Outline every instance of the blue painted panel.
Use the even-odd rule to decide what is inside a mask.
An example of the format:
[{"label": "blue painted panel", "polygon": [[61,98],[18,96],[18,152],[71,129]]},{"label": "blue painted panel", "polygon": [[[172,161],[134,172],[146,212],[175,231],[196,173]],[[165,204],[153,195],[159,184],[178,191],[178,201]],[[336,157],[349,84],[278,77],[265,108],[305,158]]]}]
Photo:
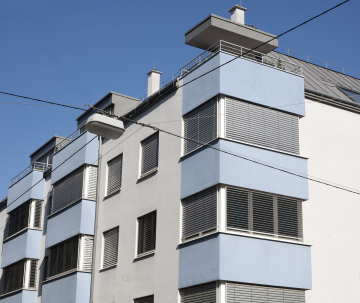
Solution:
[{"label": "blue painted panel", "polygon": [[[37,171],[33,171],[18,182],[9,188],[8,195],[8,200],[7,204],[8,206],[6,212],[8,213],[23,203],[31,199],[37,199],[44,200],[45,181],[43,178],[43,172]],[[35,185],[38,181],[40,184]],[[32,188],[30,187],[35,186]]]},{"label": "blue painted panel", "polygon": [[33,290],[23,290],[7,296],[1,297],[0,302],[3,303],[36,303],[37,297],[37,291]]},{"label": "blue painted panel", "polygon": [[255,238],[221,234],[220,237],[220,279],[225,280],[239,282],[277,286],[293,288],[308,289],[312,289],[311,266],[311,250],[310,246],[301,245]]},{"label": "blue painted panel", "polygon": [[[88,164],[97,165],[98,155],[98,139],[95,139],[90,143],[80,150],[78,150],[96,136],[96,135],[86,132],[79,137],[64,148],[54,155],[52,165],[53,169],[57,167],[64,161],[68,159],[64,165],[62,165],[53,172],[52,171],[51,182],[53,184],[55,183],[68,174],[84,164]],[[68,158],[76,152],[76,154],[69,159]]]},{"label": "blue painted panel", "polygon": [[[307,179],[302,178],[227,154],[208,148],[204,148],[182,160],[181,167],[182,171],[181,176],[181,198],[183,198],[200,191],[214,184],[220,183],[277,194],[308,200],[308,184]],[[278,166],[290,171],[295,171],[307,176],[307,160],[303,158],[285,154],[260,148],[226,140],[218,139],[214,145],[215,147],[250,158],[255,159]]]},{"label": "blue painted panel", "polygon": [[212,281],[218,280],[220,274],[219,259],[220,253],[219,238],[219,234],[207,237],[203,239],[185,244],[180,247],[179,270],[179,288],[190,286]]},{"label": "blue painted panel", "polygon": [[79,234],[83,234],[94,235],[94,230],[95,214],[96,202],[88,200],[82,200],[61,212],[49,218],[47,227],[46,248],[50,247],[54,245],[72,237]]},{"label": "blue painted panel", "polygon": [[309,246],[235,235],[225,234],[218,234],[185,245],[181,245],[179,249],[179,288],[191,286],[215,280],[221,280],[245,283],[258,284],[273,286],[286,287],[305,289],[311,289],[312,285],[311,276],[311,250]]},{"label": "blue painted panel", "polygon": [[[210,73],[185,86],[183,90],[183,96],[182,113],[183,115],[195,108],[219,93],[220,91],[220,68]],[[197,77],[220,65],[220,56],[216,55],[207,62],[192,72],[183,79],[183,84],[185,84]]]},{"label": "blue painted panel", "polygon": [[40,230],[27,229],[26,231],[21,233],[18,235],[11,238],[3,244],[1,267],[3,268],[25,258],[40,259],[40,251],[41,245],[42,231]]},{"label": "blue painted panel", "polygon": [[[268,106],[278,108],[301,116],[305,116],[304,91],[304,80],[302,77],[295,75],[264,65],[243,59],[237,59],[185,86],[183,90],[183,106],[182,113],[185,114],[203,103],[219,93],[225,94],[233,97]],[[184,77],[183,82],[185,84],[202,74],[207,72],[233,59],[233,56],[223,53],[219,53],[194,71]]]},{"label": "blue painted panel", "polygon": [[77,272],[77,273],[65,276],[43,284],[42,289],[42,303],[69,303],[67,302],[76,303],[88,303],[90,297],[91,275],[90,273]]},{"label": "blue painted panel", "polygon": [[[290,74],[286,72],[244,59],[237,59],[221,67],[220,90],[221,93],[271,107],[277,107],[282,110],[297,114],[301,116],[305,116],[304,91],[304,78],[296,75]],[[220,64],[223,64],[235,58],[229,54],[220,53]]]}]

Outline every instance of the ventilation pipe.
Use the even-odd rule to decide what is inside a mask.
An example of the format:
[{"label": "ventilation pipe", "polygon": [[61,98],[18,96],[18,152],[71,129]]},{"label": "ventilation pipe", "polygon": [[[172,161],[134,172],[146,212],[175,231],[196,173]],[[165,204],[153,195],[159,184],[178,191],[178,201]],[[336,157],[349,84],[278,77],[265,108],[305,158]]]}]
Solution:
[{"label": "ventilation pipe", "polygon": [[233,21],[241,24],[245,24],[245,12],[247,9],[239,5],[235,5],[235,6],[231,8],[228,12],[232,13],[231,14],[231,21]]},{"label": "ventilation pipe", "polygon": [[153,69],[147,73],[148,77],[148,85],[147,96],[149,97],[160,89],[160,75],[163,73],[154,69]]}]

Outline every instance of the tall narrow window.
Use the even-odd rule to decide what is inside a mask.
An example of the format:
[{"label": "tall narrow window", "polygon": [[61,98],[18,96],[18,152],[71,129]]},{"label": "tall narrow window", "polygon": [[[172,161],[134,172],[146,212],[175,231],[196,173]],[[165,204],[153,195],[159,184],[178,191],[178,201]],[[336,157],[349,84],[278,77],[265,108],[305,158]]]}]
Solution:
[{"label": "tall narrow window", "polygon": [[119,227],[110,230],[103,233],[104,246],[103,257],[103,268],[105,268],[113,266],[117,264],[118,258],[118,253],[119,231]]},{"label": "tall narrow window", "polygon": [[156,211],[154,211],[150,213],[138,218],[138,246],[137,251],[138,255],[141,255],[145,253],[151,252],[155,250],[156,242]]},{"label": "tall narrow window", "polygon": [[122,172],[122,168],[123,156],[121,155],[113,159],[108,162],[108,176],[107,191],[107,195],[110,195],[120,190],[121,188]]},{"label": "tall narrow window", "polygon": [[217,187],[215,186],[201,192],[191,196],[182,200],[183,213],[182,224],[182,230],[183,240],[190,239],[208,233],[212,231],[217,230]]},{"label": "tall narrow window", "polygon": [[269,235],[274,235],[278,237],[289,238],[298,240],[302,240],[302,202],[296,199],[279,196],[271,194],[258,192],[229,186],[226,190],[227,196],[227,228]]},{"label": "tall narrow window", "polygon": [[217,128],[217,99],[215,98],[200,106],[184,116],[183,118],[184,122],[184,154],[187,154],[202,146],[207,143],[212,141],[218,137]]},{"label": "tall narrow window", "polygon": [[212,282],[204,284],[203,284],[180,289],[181,303],[216,303],[216,282]]},{"label": "tall narrow window", "polygon": [[147,176],[148,175],[157,170],[158,166],[159,148],[159,132],[158,132],[143,140],[141,143],[142,154],[141,161],[141,177]]},{"label": "tall narrow window", "polygon": [[154,303],[154,296],[152,295],[150,296],[143,297],[135,299],[134,298],[134,303]]}]

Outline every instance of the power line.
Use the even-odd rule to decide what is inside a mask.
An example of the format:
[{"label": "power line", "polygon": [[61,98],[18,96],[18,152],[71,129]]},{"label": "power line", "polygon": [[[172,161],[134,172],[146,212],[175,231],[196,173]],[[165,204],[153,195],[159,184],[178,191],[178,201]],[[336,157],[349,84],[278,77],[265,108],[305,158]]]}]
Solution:
[{"label": "power line", "polygon": [[[39,106],[39,105],[43,106],[50,105],[58,105],[56,104],[46,104],[30,103],[20,103],[12,102],[9,102],[5,103],[0,103],[2,105],[35,105]],[[84,106],[84,107],[87,105],[75,104],[63,104],[63,105],[80,106]]]}]

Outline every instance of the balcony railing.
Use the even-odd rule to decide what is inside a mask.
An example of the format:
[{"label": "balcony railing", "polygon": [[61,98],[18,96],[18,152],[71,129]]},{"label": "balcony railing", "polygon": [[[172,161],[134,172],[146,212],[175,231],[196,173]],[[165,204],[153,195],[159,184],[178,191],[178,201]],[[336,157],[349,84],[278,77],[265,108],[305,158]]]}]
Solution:
[{"label": "balcony railing", "polygon": [[83,128],[76,130],[76,131],[63,140],[57,145],[56,146],[54,150],[54,154],[58,152],[72,142],[86,132],[86,129],[84,128]]},{"label": "balcony railing", "polygon": [[257,62],[262,64],[267,65],[280,70],[302,76],[302,70],[301,66],[284,60],[280,58],[275,57],[255,51],[224,41],[220,40],[210,47],[204,52],[180,69],[180,75],[185,76],[219,52],[223,52],[235,56],[241,57],[245,59]]},{"label": "balcony railing", "polygon": [[40,162],[35,162],[20,173],[17,176],[10,180],[10,186],[14,185],[16,183],[27,175],[34,171],[37,171],[44,172],[51,168],[51,164],[48,164]]}]

